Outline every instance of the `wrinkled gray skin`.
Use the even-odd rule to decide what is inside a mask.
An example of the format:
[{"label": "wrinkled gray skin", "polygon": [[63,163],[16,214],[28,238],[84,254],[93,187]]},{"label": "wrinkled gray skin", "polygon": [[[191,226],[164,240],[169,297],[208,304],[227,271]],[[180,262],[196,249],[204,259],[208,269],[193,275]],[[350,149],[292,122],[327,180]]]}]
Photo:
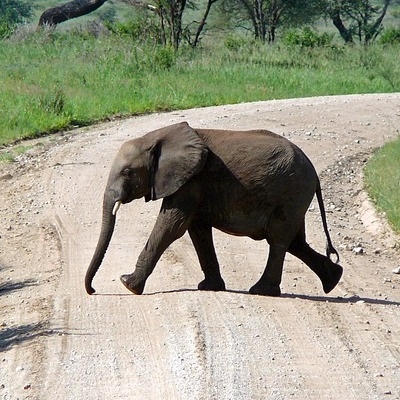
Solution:
[{"label": "wrinkled gray skin", "polygon": [[[267,131],[233,131],[194,129],[184,122],[151,132],[140,138],[131,140],[123,144],[112,166],[104,194],[102,227],[96,250],[86,274],[85,285],[87,293],[93,294],[92,281],[102,261],[113,233],[118,206],[142,197],[148,201],[163,198],[162,206],[155,225],[148,240],[137,261],[134,273],[121,276],[122,283],[133,293],[142,294],[146,281],[160,257],[169,245],[188,231],[198,256],[205,278],[197,287],[201,290],[225,290],[225,284],[221,276],[212,238],[212,227],[233,235],[247,236],[257,240],[267,239],[270,247],[267,265],[260,279],[249,291],[254,294],[277,296],[281,294],[280,285],[284,259],[286,252],[293,254],[310,267],[321,280],[324,291],[328,293],[336,286],[342,274],[342,267],[330,260],[330,254],[338,255],[331,242],[327,227],[319,180],[313,166],[307,157],[299,148],[283,137]],[[327,256],[317,253],[306,242],[304,217],[315,193],[319,202],[324,230],[327,240]]]}]

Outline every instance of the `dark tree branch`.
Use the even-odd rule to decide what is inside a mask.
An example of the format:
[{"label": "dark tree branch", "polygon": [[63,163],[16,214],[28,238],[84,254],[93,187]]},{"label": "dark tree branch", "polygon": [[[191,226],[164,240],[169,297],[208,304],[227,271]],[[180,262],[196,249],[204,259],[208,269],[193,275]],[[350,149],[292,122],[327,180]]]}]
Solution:
[{"label": "dark tree branch", "polygon": [[200,38],[200,36],[206,24],[206,22],[212,6],[214,3],[218,1],[219,0],[208,0],[206,9],[204,13],[203,17],[200,22],[196,31],[195,38],[192,44],[192,47],[196,47],[199,42]]},{"label": "dark tree branch", "polygon": [[335,10],[334,10],[331,16],[333,24],[338,30],[342,38],[344,39],[345,43],[353,43],[353,38],[350,30],[347,29],[344,25],[340,15],[340,11],[337,9]]},{"label": "dark tree branch", "polygon": [[385,3],[380,15],[375,22],[371,27],[370,30],[366,36],[366,42],[368,42],[376,37],[379,33],[380,27],[381,29],[382,22],[386,14],[388,8],[390,4],[391,0],[385,0]]},{"label": "dark tree branch", "polygon": [[107,0],[73,0],[73,1],[63,4],[59,6],[48,9],[44,11],[39,20],[39,26],[50,25],[48,26],[53,26],[68,20],[82,16],[90,13],[94,11],[103,5]]}]

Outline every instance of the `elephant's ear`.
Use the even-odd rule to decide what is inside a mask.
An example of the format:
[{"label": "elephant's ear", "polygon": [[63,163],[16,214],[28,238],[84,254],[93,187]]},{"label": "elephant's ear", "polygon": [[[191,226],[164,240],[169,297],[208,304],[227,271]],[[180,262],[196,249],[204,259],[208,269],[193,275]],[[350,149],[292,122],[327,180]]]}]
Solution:
[{"label": "elephant's ear", "polygon": [[178,124],[172,125],[157,131],[159,139],[151,150],[152,154],[151,189],[151,199],[155,200],[166,197],[174,193],[192,177],[200,172],[204,165],[207,157],[208,150],[206,144],[186,122],[183,122]]}]

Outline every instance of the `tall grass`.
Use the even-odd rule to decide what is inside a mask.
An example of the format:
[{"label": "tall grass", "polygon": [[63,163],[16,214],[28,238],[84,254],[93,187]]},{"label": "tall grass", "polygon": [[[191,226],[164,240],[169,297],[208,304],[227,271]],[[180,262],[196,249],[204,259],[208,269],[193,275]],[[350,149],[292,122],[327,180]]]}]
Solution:
[{"label": "tall grass", "polygon": [[364,170],[366,187],[371,197],[377,206],[379,210],[384,211],[388,220],[396,231],[400,234],[400,141],[398,140],[386,144],[376,152]]},{"label": "tall grass", "polygon": [[1,42],[0,50],[0,80],[2,87],[0,94],[0,144],[5,144],[27,137],[32,137],[78,125],[84,125],[115,115],[127,115],[140,113],[261,100],[322,95],[385,92],[400,90],[399,47],[353,48],[337,47],[304,49],[294,46],[272,46],[256,44],[249,41],[226,41],[207,48],[194,50],[183,47],[177,55],[170,49],[151,44],[138,43],[125,36],[100,34],[91,35],[84,31],[76,30],[74,34],[56,31],[29,32]]}]

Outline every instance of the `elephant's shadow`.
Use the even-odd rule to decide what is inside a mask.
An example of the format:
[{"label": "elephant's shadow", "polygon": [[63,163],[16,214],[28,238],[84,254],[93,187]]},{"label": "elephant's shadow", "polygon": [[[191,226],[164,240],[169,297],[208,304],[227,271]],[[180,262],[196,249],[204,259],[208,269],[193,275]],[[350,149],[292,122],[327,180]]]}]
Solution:
[{"label": "elephant's shadow", "polygon": [[[365,297],[361,297],[357,295],[354,295],[350,297],[317,296],[291,293],[282,293],[280,297],[282,299],[296,299],[317,302],[323,302],[343,304],[349,304],[362,303],[374,305],[393,305],[400,306],[400,302],[389,300],[380,299]],[[191,292],[205,292],[194,288],[184,288],[178,289],[152,292],[148,293],[144,293],[140,296],[154,296],[158,295]],[[221,294],[228,293],[240,295],[255,296],[258,295],[250,294],[248,291],[227,289],[225,291],[217,292]],[[101,294],[97,293],[94,295],[107,296],[125,296],[136,297],[129,293]],[[267,302],[269,298],[268,296],[259,296],[257,297],[264,297]]]},{"label": "elephant's shadow", "polygon": [[282,294],[281,297],[286,298],[297,298],[303,300],[318,302],[322,302],[348,304],[362,303],[374,305],[393,305],[400,306],[400,302],[389,300],[380,299],[364,297],[361,297],[357,295],[354,295],[350,297],[343,297],[337,296],[339,297],[325,296],[314,296],[298,294],[292,294],[288,293],[286,294]]}]

